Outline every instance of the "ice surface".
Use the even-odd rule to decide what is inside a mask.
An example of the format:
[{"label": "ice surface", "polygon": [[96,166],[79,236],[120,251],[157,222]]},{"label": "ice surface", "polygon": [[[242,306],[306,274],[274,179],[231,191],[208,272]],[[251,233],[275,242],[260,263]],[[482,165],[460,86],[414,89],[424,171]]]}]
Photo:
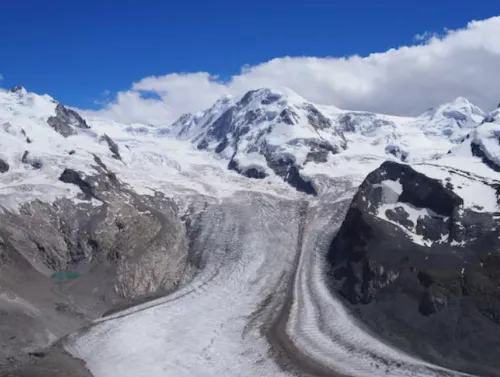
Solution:
[{"label": "ice surface", "polygon": [[157,377],[166,375],[185,376],[287,376],[267,355],[268,345],[260,333],[261,307],[267,299],[278,300],[283,293],[282,279],[291,272],[287,269],[293,262],[296,250],[299,221],[297,204],[254,194],[243,194],[237,197],[224,200],[220,207],[214,207],[203,215],[203,231],[196,243],[202,253],[205,266],[201,274],[186,287],[170,296],[113,316],[98,323],[82,336],[74,336],[66,346],[67,350],[86,361],[89,369],[96,377],[117,376],[129,377],[143,376]]}]

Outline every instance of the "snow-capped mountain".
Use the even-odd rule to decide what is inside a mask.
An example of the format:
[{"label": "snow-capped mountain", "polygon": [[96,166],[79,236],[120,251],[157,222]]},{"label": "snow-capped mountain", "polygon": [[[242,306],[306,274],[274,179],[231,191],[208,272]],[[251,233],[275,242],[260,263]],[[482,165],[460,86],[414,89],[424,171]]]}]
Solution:
[{"label": "snow-capped mountain", "polygon": [[310,161],[324,162],[330,153],[336,154],[346,148],[346,141],[341,131],[334,127],[331,120],[313,105],[291,91],[278,91],[265,88],[248,92],[238,101],[227,97],[217,101],[213,107],[205,111],[192,115],[184,115],[172,126],[172,133],[183,139],[189,139],[196,143],[198,149],[209,150],[230,161],[229,167],[246,176],[256,178],[265,178],[273,172],[282,177],[298,189],[309,193],[314,191],[309,182],[303,181],[298,173],[299,169]]},{"label": "snow-capped mountain", "polygon": [[452,102],[430,109],[416,119],[416,123],[420,126],[426,135],[433,136],[443,137],[448,139],[452,142],[459,142],[471,129],[476,127],[485,118],[486,114],[479,108],[463,97],[458,97]]},{"label": "snow-capped mountain", "polygon": [[365,112],[340,110],[334,107],[316,105],[305,100],[290,90],[276,90],[265,88],[248,92],[239,101],[227,96],[216,102],[213,107],[195,114],[185,114],[172,125],[171,133],[181,139],[191,140],[199,149],[211,151],[228,161],[229,168],[251,178],[264,178],[273,174],[280,176],[298,190],[315,195],[320,189],[312,177],[322,170],[334,169],[346,159],[360,160],[359,164],[364,166],[367,159],[394,159],[406,162],[415,162],[438,158],[446,153],[485,118],[483,111],[461,96],[450,103],[430,109],[417,118],[406,118]]},{"label": "snow-capped mountain", "polygon": [[289,90],[256,89],[239,98],[223,97],[207,110],[183,116],[167,129],[139,124],[125,125],[106,119],[86,118],[47,95],[38,95],[17,87],[0,94],[0,375],[29,376],[49,369],[56,377],[159,376],[288,376],[312,374],[364,376],[500,376],[496,346],[500,335],[498,290],[500,214],[500,111],[485,114],[464,98],[434,108],[413,119],[313,104]]}]

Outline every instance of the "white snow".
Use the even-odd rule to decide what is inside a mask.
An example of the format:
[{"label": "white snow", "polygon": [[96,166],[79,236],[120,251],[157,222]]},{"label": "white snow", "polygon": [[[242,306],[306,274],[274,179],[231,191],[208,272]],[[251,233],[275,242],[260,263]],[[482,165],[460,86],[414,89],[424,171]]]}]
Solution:
[{"label": "white snow", "polygon": [[[151,194],[156,189],[168,195],[190,195],[194,193],[218,198],[228,196],[240,190],[273,192],[277,195],[298,195],[280,179],[272,175],[264,180],[250,180],[232,171],[227,171],[227,161],[214,158],[210,153],[194,150],[189,142],[184,142],[168,137],[158,137],[156,131],[147,126],[127,126],[103,119],[87,119],[91,129],[87,130],[78,129],[78,134],[65,138],[50,127],[47,123],[48,117],[55,115],[56,102],[50,96],[41,96],[31,93],[15,93],[0,91],[0,157],[10,165],[9,171],[1,175],[0,196],[0,206],[15,212],[21,204],[37,199],[50,203],[59,197],[68,197],[75,198],[79,191],[76,186],[63,183],[57,180],[65,168],[71,168],[88,175],[97,174],[94,170],[94,155],[100,157],[110,170],[118,174],[119,179],[133,187],[137,192]],[[107,134],[118,144],[123,162],[113,159],[106,143],[100,141],[102,134]],[[39,158],[42,163],[41,170],[36,170],[20,161],[25,150],[29,151],[29,156]],[[26,143],[26,137],[32,139],[31,143]],[[70,155],[72,149],[75,153]]]},{"label": "white snow", "polygon": [[388,204],[397,202],[399,198],[403,191],[403,187],[399,180],[396,181],[392,180],[385,180],[381,182],[382,192],[382,201]]}]

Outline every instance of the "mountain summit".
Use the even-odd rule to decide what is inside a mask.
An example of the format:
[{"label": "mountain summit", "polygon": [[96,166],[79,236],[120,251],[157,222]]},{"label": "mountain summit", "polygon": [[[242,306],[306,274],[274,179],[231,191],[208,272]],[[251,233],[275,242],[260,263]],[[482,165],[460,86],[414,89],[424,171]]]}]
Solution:
[{"label": "mountain summit", "polygon": [[366,112],[341,110],[335,107],[317,105],[307,101],[292,91],[261,88],[247,93],[238,100],[231,97],[225,97],[219,100],[209,109],[193,114],[185,114],[173,124],[171,133],[178,138],[191,141],[200,149],[210,151],[228,161],[228,167],[250,178],[264,178],[270,175],[278,175],[297,189],[315,195],[317,191],[309,176],[321,166],[338,165],[343,158],[363,160],[369,155],[406,162],[426,160],[444,155],[482,121],[485,113],[462,96],[450,103],[441,105],[429,110],[417,118],[406,118]]},{"label": "mountain summit", "polygon": [[248,177],[257,178],[266,178],[271,172],[282,177],[298,190],[310,193],[316,192],[310,183],[299,174],[299,170],[310,161],[325,162],[329,154],[338,153],[346,148],[346,141],[341,131],[333,126],[332,120],[312,104],[291,91],[277,90],[264,88],[247,92],[238,102],[228,97],[217,101],[213,107],[195,115],[185,115],[173,124],[173,133],[181,138],[188,138],[195,142],[198,149],[209,150],[229,160],[229,167]]}]

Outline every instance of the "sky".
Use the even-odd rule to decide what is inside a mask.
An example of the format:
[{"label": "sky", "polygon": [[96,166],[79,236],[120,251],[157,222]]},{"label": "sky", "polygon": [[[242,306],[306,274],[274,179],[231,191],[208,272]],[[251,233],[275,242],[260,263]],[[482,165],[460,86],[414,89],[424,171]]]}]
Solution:
[{"label": "sky", "polygon": [[500,19],[495,17],[500,11],[496,1],[477,0],[473,2],[444,0],[396,1],[359,0],[342,2],[332,0],[299,2],[278,0],[226,1],[129,0],[119,1],[16,0],[4,2],[0,17],[0,87],[23,85],[30,91],[45,93],[66,104],[82,110],[87,115],[104,116],[126,123],[168,124],[181,114],[209,107],[219,97],[226,94],[238,96],[249,90],[264,86],[288,87],[310,101],[339,107],[404,115],[416,115],[435,105],[463,95],[484,108],[500,102]]}]

